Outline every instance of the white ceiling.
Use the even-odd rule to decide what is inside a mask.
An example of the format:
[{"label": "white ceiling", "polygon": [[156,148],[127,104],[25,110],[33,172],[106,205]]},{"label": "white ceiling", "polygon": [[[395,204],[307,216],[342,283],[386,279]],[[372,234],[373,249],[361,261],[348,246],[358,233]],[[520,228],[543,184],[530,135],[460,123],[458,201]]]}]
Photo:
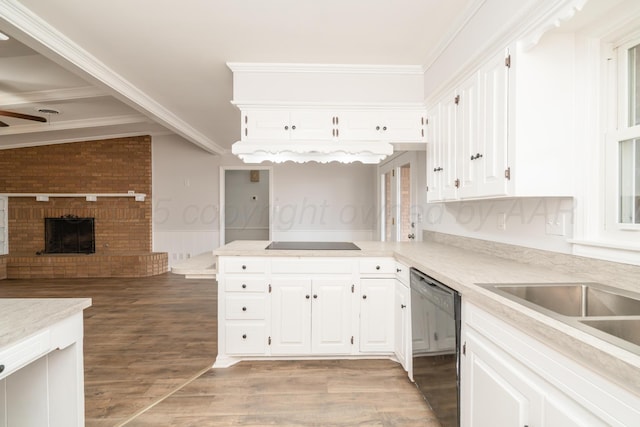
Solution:
[{"label": "white ceiling", "polygon": [[477,0],[138,0],[110,0],[2,0],[0,11],[0,30],[12,38],[8,41],[0,41],[0,108],[30,114],[43,106],[61,111],[45,124],[1,117],[10,127],[0,129],[0,148],[4,148],[134,134],[173,132],[212,152],[224,152],[239,138],[239,112],[232,104],[232,76],[226,62],[255,62],[426,65],[458,28]]}]

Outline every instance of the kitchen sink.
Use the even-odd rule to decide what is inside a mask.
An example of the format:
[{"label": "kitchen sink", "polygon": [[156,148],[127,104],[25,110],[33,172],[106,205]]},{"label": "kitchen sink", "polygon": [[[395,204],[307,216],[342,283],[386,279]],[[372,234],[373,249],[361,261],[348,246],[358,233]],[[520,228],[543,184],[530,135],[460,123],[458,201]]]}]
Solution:
[{"label": "kitchen sink", "polygon": [[598,283],[584,283],[509,283],[477,284],[480,286],[510,300],[537,311],[611,343],[640,355],[640,294]]},{"label": "kitchen sink", "polygon": [[514,297],[562,315],[576,317],[640,315],[640,299],[620,294],[621,290],[594,283],[584,284],[580,283],[570,284],[529,284],[507,285],[493,285],[495,289]]},{"label": "kitchen sink", "polygon": [[590,319],[580,320],[580,323],[596,329],[619,338],[623,340],[634,344],[640,346],[640,318],[627,319],[617,318],[609,319]]}]

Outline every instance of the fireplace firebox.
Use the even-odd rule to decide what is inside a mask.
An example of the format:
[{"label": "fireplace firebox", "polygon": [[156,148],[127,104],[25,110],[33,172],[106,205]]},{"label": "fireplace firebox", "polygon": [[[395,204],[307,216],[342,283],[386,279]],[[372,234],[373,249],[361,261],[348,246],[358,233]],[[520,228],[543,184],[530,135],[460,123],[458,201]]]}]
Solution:
[{"label": "fireplace firebox", "polygon": [[81,253],[86,254],[95,253],[95,229],[94,218],[84,218],[73,216],[66,216],[58,218],[45,218],[45,253],[53,254],[68,253]]}]

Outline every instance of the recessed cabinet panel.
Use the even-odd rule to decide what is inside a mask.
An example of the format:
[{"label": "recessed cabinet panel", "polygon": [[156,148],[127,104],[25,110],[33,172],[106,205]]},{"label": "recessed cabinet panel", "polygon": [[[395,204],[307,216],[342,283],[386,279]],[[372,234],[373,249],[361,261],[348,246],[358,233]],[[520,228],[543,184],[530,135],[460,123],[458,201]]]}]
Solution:
[{"label": "recessed cabinet panel", "polygon": [[361,279],[361,286],[360,317],[360,352],[393,352],[394,346],[394,317],[395,279]]},{"label": "recessed cabinet panel", "polygon": [[312,286],[312,349],[313,354],[349,354],[352,349],[351,336],[352,338],[352,322],[351,317],[353,296],[349,282],[342,279],[313,279]]},{"label": "recessed cabinet panel", "polygon": [[334,122],[336,115],[332,111],[316,110],[296,110],[291,112],[290,117],[290,138],[296,140],[326,140],[338,138],[334,130]]},{"label": "recessed cabinet panel", "polygon": [[283,110],[261,110],[247,112],[242,114],[243,119],[242,128],[242,140],[285,140],[289,139],[289,111]]}]

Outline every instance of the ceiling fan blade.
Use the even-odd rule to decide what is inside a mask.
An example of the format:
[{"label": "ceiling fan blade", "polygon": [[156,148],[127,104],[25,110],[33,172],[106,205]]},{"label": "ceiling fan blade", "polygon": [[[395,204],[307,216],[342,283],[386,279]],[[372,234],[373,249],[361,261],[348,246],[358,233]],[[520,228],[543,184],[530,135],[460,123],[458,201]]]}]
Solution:
[{"label": "ceiling fan blade", "polygon": [[0,121],[0,127],[8,127],[9,125],[7,123]]},{"label": "ceiling fan blade", "polygon": [[0,110],[0,116],[4,116],[9,117],[29,120],[41,122],[47,122],[47,119],[43,117],[25,114],[18,113],[5,110]]}]

